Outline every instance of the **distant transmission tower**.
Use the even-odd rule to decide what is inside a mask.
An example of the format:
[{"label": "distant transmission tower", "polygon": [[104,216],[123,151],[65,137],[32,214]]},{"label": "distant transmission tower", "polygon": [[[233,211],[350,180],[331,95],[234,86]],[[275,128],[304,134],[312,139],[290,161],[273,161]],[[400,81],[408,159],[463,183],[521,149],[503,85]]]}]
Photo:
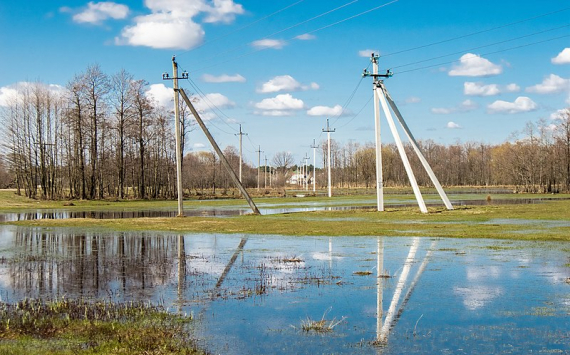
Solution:
[{"label": "distant transmission tower", "polygon": [[429,164],[421,152],[418,144],[404,120],[398,108],[388,92],[383,82],[382,78],[388,78],[393,75],[389,70],[384,74],[378,74],[378,56],[372,53],[371,58],[373,66],[373,73],[370,73],[365,69],[362,75],[365,77],[369,76],[373,77],[374,102],[376,147],[376,165],[377,193],[378,211],[384,211],[382,170],[381,148],[380,125],[380,114],[378,103],[381,105],[396,143],[398,150],[414,192],[417,201],[422,213],[428,212],[415,177],[405,151],[393,118],[389,109],[388,104],[396,116],[400,124],[404,130],[415,152],[438,192],[447,209],[451,210],[453,207]]}]

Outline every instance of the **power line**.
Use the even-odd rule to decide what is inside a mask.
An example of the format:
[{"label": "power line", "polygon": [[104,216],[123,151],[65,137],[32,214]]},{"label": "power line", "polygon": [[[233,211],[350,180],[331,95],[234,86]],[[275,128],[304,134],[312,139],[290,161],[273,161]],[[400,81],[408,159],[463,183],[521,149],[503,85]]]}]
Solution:
[{"label": "power line", "polygon": [[382,57],[386,57],[403,53],[436,45],[441,44],[468,37],[496,30],[522,23],[543,17],[566,11],[570,9],[570,7],[562,9],[528,18],[510,23],[503,25],[479,31],[474,32],[459,36],[450,38],[444,40],[431,43],[402,50],[382,55]]},{"label": "power line", "polygon": [[493,46],[506,43],[525,38],[564,28],[569,27],[570,23],[565,25],[561,26],[529,34],[505,40],[484,45],[467,49],[460,51],[447,54],[427,59],[396,66],[390,68],[393,69],[409,66],[426,62],[442,58],[449,56],[455,55],[466,52]]},{"label": "power line", "polygon": [[[480,55],[481,56],[486,55],[490,55],[508,51],[522,48],[534,45],[540,44],[559,39],[563,38],[570,37],[570,35],[565,35],[557,37],[551,38],[544,40],[525,44],[496,51],[484,53]],[[455,60],[422,67],[407,70],[396,73],[393,75],[397,75],[410,72],[431,68],[454,63],[459,62],[459,60]],[[467,60],[474,59],[480,56],[478,55],[476,55],[467,58]]]},{"label": "power line", "polygon": [[[311,34],[336,25],[363,15],[400,1],[401,0],[393,0],[389,2],[375,7],[344,19],[325,26],[319,28],[308,32],[304,32],[303,34]],[[265,50],[270,49],[267,47],[259,48],[250,52],[244,53],[238,56],[233,57],[232,59],[228,59],[223,61],[217,62],[207,66],[196,69],[192,72],[198,72],[222,64],[233,61],[236,59],[242,58]],[[298,38],[295,36],[288,39],[288,40],[292,40]],[[297,24],[289,27],[292,28],[297,27]],[[262,39],[267,38],[268,36],[261,38]],[[243,45],[238,48],[244,47]],[[283,32],[282,30],[278,33]],[[219,55],[216,55],[217,58]],[[321,15],[317,16],[320,17]]]},{"label": "power line", "polygon": [[292,4],[286,6],[270,14],[264,16],[252,22],[227,33],[219,36],[213,39],[204,42],[193,48],[186,51],[187,52],[193,51],[206,45],[220,40],[241,31],[254,25],[264,20],[274,16],[305,1],[306,0],[299,0]]}]

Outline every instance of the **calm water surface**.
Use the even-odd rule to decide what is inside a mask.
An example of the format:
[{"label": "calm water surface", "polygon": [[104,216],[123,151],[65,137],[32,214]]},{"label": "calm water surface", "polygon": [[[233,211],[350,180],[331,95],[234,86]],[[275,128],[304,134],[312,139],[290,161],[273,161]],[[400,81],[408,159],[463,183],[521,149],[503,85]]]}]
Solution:
[{"label": "calm water surface", "polygon": [[[198,321],[198,336],[206,347],[215,354],[483,354],[570,353],[570,243],[440,239],[391,237],[289,237],[265,235],[241,235],[138,233],[104,233],[75,229],[52,229],[0,226],[0,298],[11,302],[27,297],[80,297],[122,300],[148,300],[166,305],[171,311],[192,314]],[[338,324],[328,333],[304,332],[301,323],[324,318],[328,323]]]}]

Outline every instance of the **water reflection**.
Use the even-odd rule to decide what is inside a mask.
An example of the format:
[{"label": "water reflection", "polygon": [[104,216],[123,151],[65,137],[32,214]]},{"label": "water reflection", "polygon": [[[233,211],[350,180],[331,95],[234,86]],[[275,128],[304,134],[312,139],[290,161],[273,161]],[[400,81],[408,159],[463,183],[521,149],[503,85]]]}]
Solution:
[{"label": "water reflection", "polygon": [[[0,226],[0,295],[3,300],[15,301],[22,298],[87,297],[160,302],[177,312],[194,313],[200,320],[201,334],[213,353],[238,354],[343,353],[419,354],[424,353],[500,353],[510,349],[516,352],[570,349],[570,340],[567,336],[570,297],[566,280],[570,275],[567,256],[568,244],[410,238],[362,237],[355,238],[258,236],[240,235],[133,233],[102,233]],[[314,336],[299,331],[299,322],[305,318],[320,319],[325,311],[328,320],[347,318],[330,333]],[[355,271],[370,270],[371,275],[355,275]],[[480,346],[493,343],[493,348]]]},{"label": "water reflection", "polygon": [[[0,213],[0,222],[21,221],[29,220],[50,219],[86,218],[101,219],[145,218],[160,217],[177,217],[178,211],[164,209],[162,210],[122,211],[80,211],[58,210],[44,210]],[[362,205],[360,201],[351,206],[325,206],[314,203],[303,201],[303,204],[310,204],[310,207],[294,207],[300,203],[266,204],[264,208],[260,208],[261,214],[274,214],[319,211],[339,211],[365,209],[374,208],[374,205]],[[523,204],[534,204],[552,200],[567,200],[567,198],[514,198],[512,199],[499,199],[487,200],[483,199],[471,200],[452,200],[453,204],[457,206]],[[186,209],[183,214],[188,217],[225,217],[249,214],[251,210],[244,207],[227,207],[225,208],[206,208]],[[416,206],[416,203],[397,203],[394,202],[385,204],[389,208],[403,208]],[[427,202],[425,206],[434,207],[441,206],[441,203],[431,203]],[[347,201],[341,200],[340,202],[347,203]]]}]

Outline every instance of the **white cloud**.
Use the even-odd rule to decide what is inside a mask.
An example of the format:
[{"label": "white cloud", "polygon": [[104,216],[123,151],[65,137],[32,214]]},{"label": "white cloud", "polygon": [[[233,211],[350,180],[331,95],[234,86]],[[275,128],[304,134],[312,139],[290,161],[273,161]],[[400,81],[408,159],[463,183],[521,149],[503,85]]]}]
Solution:
[{"label": "white cloud", "polygon": [[18,82],[18,83],[2,87],[0,87],[0,107],[5,107],[9,105],[16,100],[19,100],[23,98],[22,94],[27,90],[33,90],[34,86],[38,85],[44,89],[48,90],[50,93],[56,97],[61,97],[64,93],[66,89],[62,86],[54,84],[48,84],[29,82]]},{"label": "white cloud", "polygon": [[19,95],[19,94],[18,90],[12,87],[7,86],[5,87],[1,87],[0,90],[0,107],[5,107],[9,106],[12,101],[17,99]]},{"label": "white cloud", "polygon": [[553,120],[559,120],[563,119],[569,115],[570,117],[570,110],[568,109],[560,109],[550,115],[550,119]]},{"label": "white cloud", "polygon": [[205,32],[200,24],[195,22],[194,18],[201,14],[206,14],[203,21],[208,23],[217,22],[229,23],[238,15],[244,12],[243,8],[231,0],[214,0],[210,2],[203,0],[145,0],[145,6],[151,10],[151,14],[139,16],[134,19],[134,25],[123,28],[120,36],[115,38],[115,44],[120,45],[145,46],[162,49],[190,49],[202,43]]},{"label": "white cloud", "polygon": [[259,109],[266,110],[299,110],[304,108],[304,104],[302,100],[293,98],[291,94],[281,94],[273,98],[268,98],[264,99],[260,102],[255,104],[254,106]]},{"label": "white cloud", "polygon": [[544,94],[549,94],[558,93],[566,91],[570,91],[570,79],[565,79],[558,76],[554,74],[550,74],[549,76],[544,79],[542,83],[537,85],[526,88],[526,91],[535,93]]},{"label": "white cloud", "polygon": [[311,34],[303,34],[295,37],[295,38],[299,40],[312,40],[316,38],[317,37]]},{"label": "white cloud", "polygon": [[538,105],[528,97],[518,97],[514,102],[510,102],[498,100],[489,105],[488,106],[488,113],[501,113],[512,114],[533,111],[537,109]]},{"label": "white cloud", "polygon": [[213,7],[208,7],[206,11],[208,15],[204,20],[204,22],[209,23],[215,23],[222,22],[227,24],[232,22],[235,18],[236,15],[244,14],[244,10],[241,4],[237,4],[232,1],[234,0],[213,0]]},{"label": "white cloud", "polygon": [[224,74],[217,76],[216,76],[209,74],[204,74],[201,78],[203,82],[213,83],[217,83],[238,82],[246,82],[245,78],[239,74],[231,75]]},{"label": "white cloud", "polygon": [[514,83],[513,83],[506,85],[505,90],[507,92],[516,92],[520,91],[520,86]]},{"label": "white cloud", "polygon": [[554,64],[570,64],[570,48],[566,48],[560,52],[557,56],[551,59],[551,62]]},{"label": "white cloud", "polygon": [[462,113],[472,111],[478,108],[478,105],[474,102],[473,101],[468,99],[468,100],[463,101],[462,103],[455,107],[449,108],[433,108],[432,107],[431,112],[437,114],[443,114]]},{"label": "white cloud", "polygon": [[203,98],[199,98],[194,105],[198,111],[204,112],[211,111],[216,107],[219,109],[226,108],[231,108],[236,106],[235,102],[232,101],[227,97],[222,94],[218,93],[207,93]]},{"label": "white cloud", "polygon": [[269,48],[276,49],[282,49],[286,44],[286,42],[282,40],[268,39],[260,39],[262,40],[258,40],[251,43],[252,46],[259,49],[265,49]]},{"label": "white cloud", "polygon": [[468,53],[461,56],[459,64],[453,67],[449,72],[449,76],[467,76],[471,77],[488,76],[497,75],[502,73],[502,67],[499,65],[493,63],[486,59],[474,54]]},{"label": "white cloud", "polygon": [[206,147],[205,144],[201,143],[194,143],[193,145],[193,149],[201,149]]},{"label": "white cloud", "polygon": [[205,32],[199,24],[193,22],[191,18],[177,18],[170,14],[166,13],[158,13],[135,18],[136,25],[132,26],[128,26],[123,29],[120,37],[115,37],[115,44],[120,45],[144,46],[161,49],[183,49],[188,50],[202,43]]},{"label": "white cloud", "polygon": [[446,127],[450,129],[458,129],[463,128],[460,125],[452,121],[451,121],[447,123]]},{"label": "white cloud", "polygon": [[[85,23],[98,24],[110,18],[115,19],[125,19],[129,12],[129,8],[125,5],[119,4],[112,2],[89,2],[86,9],[72,16],[73,21],[77,23]],[[59,10],[63,12],[70,11],[66,7]]]},{"label": "white cloud", "polygon": [[172,88],[167,87],[162,83],[160,84],[154,84],[150,85],[148,90],[145,92],[146,97],[152,99],[157,104],[169,110],[174,110],[174,104],[173,100],[174,96],[174,92]]},{"label": "white cloud", "polygon": [[338,104],[333,107],[323,106],[315,106],[310,109],[307,111],[307,115],[312,116],[329,116],[335,117],[348,114],[348,112],[344,111],[342,107],[342,106],[338,105]]},{"label": "white cloud", "polygon": [[358,53],[359,57],[361,57],[370,58],[372,53],[373,53],[378,56],[379,52],[378,50],[367,49],[363,49],[365,50],[360,50]]},{"label": "white cloud", "polygon": [[267,82],[262,84],[261,88],[256,89],[258,93],[269,93],[285,91],[291,91],[308,90],[310,89],[317,90],[320,86],[314,82],[308,85],[303,85],[295,79],[289,75],[283,75],[281,76],[277,76],[271,79]]},{"label": "white cloud", "polygon": [[254,114],[258,115],[269,116],[292,116],[294,111],[304,109],[304,103],[302,100],[294,98],[289,94],[281,94],[273,98],[266,98],[259,102],[254,104],[254,107],[262,111],[254,111]]},{"label": "white cloud", "polygon": [[405,101],[405,103],[410,104],[414,103],[418,103],[421,102],[421,98],[412,96],[412,97],[407,98]]},{"label": "white cloud", "polygon": [[491,96],[499,94],[500,92],[499,88],[497,84],[493,84],[485,85],[481,83],[475,82],[464,82],[464,94],[472,96]]}]

